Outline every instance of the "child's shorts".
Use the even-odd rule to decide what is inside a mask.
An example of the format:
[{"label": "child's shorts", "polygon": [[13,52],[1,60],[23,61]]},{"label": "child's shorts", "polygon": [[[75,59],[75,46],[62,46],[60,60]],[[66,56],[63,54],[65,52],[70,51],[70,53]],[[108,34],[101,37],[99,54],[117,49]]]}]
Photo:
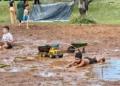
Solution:
[{"label": "child's shorts", "polygon": [[84,59],[88,59],[90,61],[90,65],[91,64],[97,63],[97,60],[93,58],[88,57],[84,57]]},{"label": "child's shorts", "polygon": [[23,20],[27,21],[29,19],[28,16],[24,16]]},{"label": "child's shorts", "polygon": [[11,49],[13,46],[11,44],[7,44],[8,48],[6,49]]},{"label": "child's shorts", "polygon": [[[8,46],[7,49],[11,49],[13,46],[13,45],[8,43],[7,46]],[[5,45],[5,43],[0,43],[0,47],[1,46]]]}]

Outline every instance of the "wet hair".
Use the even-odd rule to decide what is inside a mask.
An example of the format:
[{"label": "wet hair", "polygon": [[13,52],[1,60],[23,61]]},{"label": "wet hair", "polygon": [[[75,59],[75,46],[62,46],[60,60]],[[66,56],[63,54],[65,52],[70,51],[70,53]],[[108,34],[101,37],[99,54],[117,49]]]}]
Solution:
[{"label": "wet hair", "polygon": [[82,53],[78,48],[78,52],[75,54],[75,58],[83,59],[82,58]]},{"label": "wet hair", "polygon": [[9,31],[9,27],[7,26],[2,27],[4,28],[8,31]]}]

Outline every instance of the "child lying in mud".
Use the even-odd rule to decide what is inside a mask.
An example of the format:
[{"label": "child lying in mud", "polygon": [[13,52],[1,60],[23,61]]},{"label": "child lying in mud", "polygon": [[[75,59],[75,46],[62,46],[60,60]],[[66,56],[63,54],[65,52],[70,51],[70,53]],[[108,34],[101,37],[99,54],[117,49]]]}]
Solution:
[{"label": "child lying in mud", "polygon": [[102,61],[105,62],[105,58],[103,57],[96,59],[96,56],[91,57],[93,58],[87,57],[82,58],[82,54],[80,50],[77,50],[80,52],[76,53],[75,58],[76,59],[72,61],[67,67],[68,68],[72,66],[75,66],[75,68],[79,68],[89,64],[92,64],[97,63]]},{"label": "child lying in mud", "polygon": [[10,49],[14,46],[12,46],[13,42],[13,37],[11,33],[9,31],[9,27],[8,26],[4,26],[3,29],[3,33],[2,40],[0,42],[0,49]]}]

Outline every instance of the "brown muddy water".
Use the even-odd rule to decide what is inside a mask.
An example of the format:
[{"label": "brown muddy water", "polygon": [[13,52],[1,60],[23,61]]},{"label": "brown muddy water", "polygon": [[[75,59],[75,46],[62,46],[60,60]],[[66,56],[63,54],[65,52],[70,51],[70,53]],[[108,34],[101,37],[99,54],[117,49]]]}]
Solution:
[{"label": "brown muddy water", "polygon": [[[78,78],[76,79],[82,79],[87,80],[94,79],[108,81],[119,81],[120,79],[120,59],[114,57],[113,59],[111,56],[111,59],[107,59],[105,63],[100,63],[87,66],[82,68],[74,69],[70,68],[70,69],[65,68],[65,66],[69,63],[70,63],[69,61],[65,61],[62,59],[54,59],[46,58],[48,59],[43,61],[43,62],[48,64],[43,64],[40,66],[36,65],[38,66],[34,66],[26,65],[21,67],[22,63],[16,64],[18,63],[13,62],[8,66],[4,68],[0,68],[0,72],[23,72],[28,71],[33,72],[33,76],[34,75],[45,77],[61,77],[61,76],[65,78],[66,78],[72,75],[76,77]],[[45,67],[46,68],[41,68],[41,67]],[[75,73],[78,72],[80,73]],[[69,58],[68,56],[67,58]]]},{"label": "brown muddy water", "polygon": [[[120,25],[64,25],[44,24],[36,25],[38,24],[34,25],[30,25],[30,29],[28,30],[23,26],[19,27],[16,25],[7,25],[10,27],[10,31],[13,35],[15,39],[15,46],[10,50],[0,50],[0,64],[6,64],[11,65],[4,68],[0,68],[0,86],[120,86],[120,66],[119,68],[120,62]],[[60,48],[62,51],[66,51],[67,49],[71,44],[71,42],[87,42],[89,43],[98,42],[99,44],[95,46],[87,46],[86,49],[86,53],[82,55],[85,56],[90,56],[97,55],[98,58],[104,55],[106,59],[106,63],[100,63],[92,65],[89,65],[78,69],[70,68],[65,68],[67,64],[71,62],[74,58],[74,54],[67,54],[65,53],[63,58],[49,59],[51,58],[40,58],[39,61],[35,59],[31,59],[31,57],[37,56],[38,52],[38,46],[55,43],[60,43]],[[0,25],[1,33],[0,31],[0,36],[2,36],[2,29],[3,25]],[[22,59],[20,58],[15,59],[15,57],[23,57]],[[29,56],[28,60],[25,58]]]}]

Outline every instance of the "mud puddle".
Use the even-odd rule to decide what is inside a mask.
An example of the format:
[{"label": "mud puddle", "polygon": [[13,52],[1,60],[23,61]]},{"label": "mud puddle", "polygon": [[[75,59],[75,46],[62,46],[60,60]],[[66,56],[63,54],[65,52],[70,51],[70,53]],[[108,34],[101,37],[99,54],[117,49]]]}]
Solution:
[{"label": "mud puddle", "polygon": [[[120,66],[119,68],[120,63],[120,59],[113,57],[115,58],[111,57],[113,58],[108,59],[107,58],[105,63],[100,63],[89,66],[82,68],[76,70],[70,69],[65,69],[64,71],[64,67],[69,63],[71,62],[67,61],[64,61],[64,59],[60,60],[62,59],[55,59],[51,60],[49,58],[48,62],[49,60],[51,61],[49,62],[48,63],[47,65],[46,63],[41,65],[40,67],[40,69],[37,64],[37,66],[33,66],[27,65],[23,67],[18,66],[20,65],[14,64],[15,67],[9,66],[11,67],[0,68],[0,72],[14,72],[12,73],[18,72],[31,71],[35,71],[30,73],[32,73],[38,76],[47,77],[61,77],[66,78],[66,80],[72,80],[73,78],[72,76],[74,75],[79,81],[80,77],[77,76],[81,76],[81,80],[82,79],[89,80],[95,80],[112,81],[119,81],[120,79]],[[43,70],[41,67],[44,66],[45,68],[45,64],[46,66],[45,70],[44,67]],[[49,67],[52,66],[52,69]],[[33,70],[38,70],[36,71]],[[80,73],[77,73],[78,72]],[[69,79],[68,78],[69,76]]]},{"label": "mud puddle", "polygon": [[92,78],[96,79],[100,79],[106,81],[119,81],[120,79],[120,66],[119,68],[120,64],[120,59],[114,59],[116,58],[108,60],[107,60],[105,64],[100,64],[102,65],[98,64],[91,68],[88,68],[89,73],[88,71],[85,75],[87,79],[92,79]]},{"label": "mud puddle", "polygon": [[20,68],[16,67],[11,68],[7,67],[3,68],[2,69],[1,67],[0,72],[21,72],[22,70]]},{"label": "mud puddle", "polygon": [[40,72],[39,75],[41,75],[43,77],[49,77],[56,76],[56,73],[49,72],[45,73],[46,72]]},{"label": "mud puddle", "polygon": [[62,67],[67,65],[69,62],[67,61],[53,61],[55,62],[51,62],[50,64],[52,67],[59,66],[59,67],[62,66]]},{"label": "mud puddle", "polygon": [[19,67],[11,67],[7,66],[9,67],[0,68],[0,72],[11,72],[16,73],[14,72],[19,72],[32,71],[37,70],[37,67],[21,67],[23,68]]}]

